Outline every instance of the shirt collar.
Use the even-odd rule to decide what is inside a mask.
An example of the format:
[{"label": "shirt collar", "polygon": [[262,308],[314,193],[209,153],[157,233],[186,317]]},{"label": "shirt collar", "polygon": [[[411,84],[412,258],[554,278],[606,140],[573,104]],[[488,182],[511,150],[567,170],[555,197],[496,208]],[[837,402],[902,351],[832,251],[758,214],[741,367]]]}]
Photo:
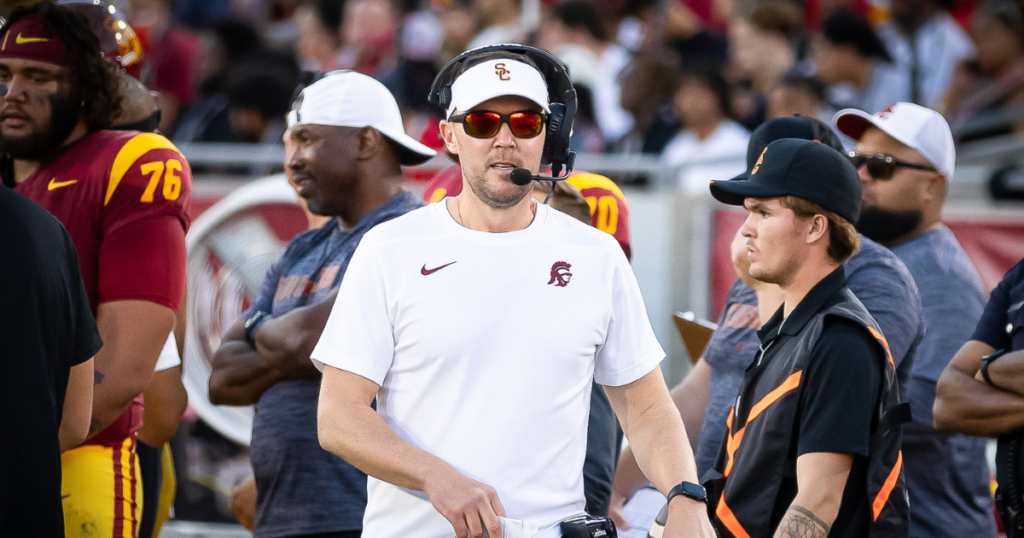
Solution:
[{"label": "shirt collar", "polygon": [[771,340],[780,334],[792,336],[798,334],[812,317],[820,311],[829,301],[832,297],[847,285],[844,266],[840,266],[816,284],[793,310],[787,318],[783,319],[784,304],[780,307],[765,325],[757,331],[758,337],[763,343]]}]

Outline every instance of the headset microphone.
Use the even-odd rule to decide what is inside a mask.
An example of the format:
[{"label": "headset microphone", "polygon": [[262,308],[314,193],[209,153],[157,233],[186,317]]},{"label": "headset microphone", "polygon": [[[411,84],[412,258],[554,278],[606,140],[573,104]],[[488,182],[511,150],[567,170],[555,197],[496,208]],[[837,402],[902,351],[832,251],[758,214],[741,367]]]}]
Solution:
[{"label": "headset microphone", "polygon": [[8,88],[7,85],[1,84],[0,85],[0,97],[6,96],[8,92]]},{"label": "headset microphone", "polygon": [[552,168],[552,176],[533,175],[528,169],[522,168],[515,168],[510,174],[510,179],[513,184],[521,186],[527,185],[532,181],[559,181],[567,179],[572,171],[575,159],[575,152],[570,152],[564,175],[559,175],[554,166]]}]

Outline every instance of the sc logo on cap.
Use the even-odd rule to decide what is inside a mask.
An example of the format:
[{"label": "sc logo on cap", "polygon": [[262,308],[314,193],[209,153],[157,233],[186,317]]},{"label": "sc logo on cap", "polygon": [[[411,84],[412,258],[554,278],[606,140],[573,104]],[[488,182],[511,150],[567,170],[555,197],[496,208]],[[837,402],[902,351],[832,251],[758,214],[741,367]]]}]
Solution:
[{"label": "sc logo on cap", "polygon": [[505,81],[510,80],[509,74],[511,73],[506,67],[504,63],[495,63],[495,72],[498,76],[500,80]]},{"label": "sc logo on cap", "polygon": [[763,163],[763,160],[768,148],[765,147],[755,164],[751,172],[751,176],[757,173],[761,164]]}]

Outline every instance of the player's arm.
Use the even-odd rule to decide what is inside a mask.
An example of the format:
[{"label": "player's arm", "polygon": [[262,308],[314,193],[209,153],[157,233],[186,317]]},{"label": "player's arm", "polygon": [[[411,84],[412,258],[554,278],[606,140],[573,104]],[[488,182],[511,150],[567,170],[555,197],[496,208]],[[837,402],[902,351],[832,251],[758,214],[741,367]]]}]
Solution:
[{"label": "player's arm", "polygon": [[[680,413],[691,448],[695,451],[700,438],[704,415],[709,401],[711,372],[710,366],[700,358],[684,379],[670,392],[673,402]],[[631,446],[624,449],[617,465],[610,504],[609,515],[615,519],[618,527],[628,529],[628,523],[622,517],[620,511],[625,501],[647,480],[638,465]]]},{"label": "player's arm", "polygon": [[94,367],[93,358],[82,363],[71,367],[63,408],[62,419],[59,428],[59,434],[60,448],[62,453],[77,446],[87,438],[91,417],[91,411],[93,400],[93,387]]},{"label": "player's arm", "polygon": [[143,426],[138,433],[138,439],[152,447],[160,447],[170,440],[176,432],[180,421],[187,405],[187,394],[181,379],[182,371],[181,366],[175,366],[170,368],[154,373],[149,385],[144,392],[145,404],[143,419]]},{"label": "player's arm", "polygon": [[[639,468],[658,490],[667,495],[673,487],[684,481],[698,483],[695,461],[679,411],[673,402],[659,368],[655,368],[650,373],[631,383],[621,386],[606,386],[605,390],[633,451]],[[678,494],[669,502],[669,517],[665,536],[716,536],[709,521],[705,504]]]},{"label": "player's arm", "polygon": [[453,526],[456,536],[481,537],[484,528],[490,536],[501,538],[499,517],[506,515],[494,489],[464,476],[442,460],[402,440],[371,407],[380,387],[372,381],[352,373],[325,365],[318,409],[318,432],[320,442],[324,449],[336,454],[367,474],[401,487],[426,492],[434,506]]},{"label": "player's arm", "polygon": [[144,300],[123,300],[99,304],[97,311],[97,326],[105,345],[95,357],[94,396],[92,420],[89,430],[90,436],[101,431],[113,422],[149,384],[161,349],[174,324],[175,315],[172,308]]},{"label": "player's arm", "polygon": [[222,344],[213,357],[209,388],[210,402],[220,405],[254,405],[266,390],[283,379],[316,379],[320,374],[309,359],[311,353],[324,329],[336,296],[335,291],[322,302],[294,309],[282,315],[269,318],[260,324],[255,333],[255,349],[245,339],[243,321],[238,321],[232,326],[222,340]]},{"label": "player's arm", "polygon": [[[1021,394],[997,389],[978,378],[982,357],[996,351],[991,345],[975,340],[969,340],[958,352],[943,372],[938,382],[933,412],[934,425],[936,429],[986,437],[1024,427],[1024,398]],[[1011,380],[1011,376],[1020,374],[1024,369],[1024,352],[1018,351],[1000,358],[990,365],[989,371],[994,383],[1001,387],[1000,383],[1006,383],[1007,389],[1021,386],[1020,380]]]},{"label": "player's arm", "polygon": [[852,468],[853,456],[847,454],[829,453],[808,453],[797,457],[797,472],[798,492],[782,519],[775,533],[775,538],[823,538],[827,536],[838,514],[847,479]]}]

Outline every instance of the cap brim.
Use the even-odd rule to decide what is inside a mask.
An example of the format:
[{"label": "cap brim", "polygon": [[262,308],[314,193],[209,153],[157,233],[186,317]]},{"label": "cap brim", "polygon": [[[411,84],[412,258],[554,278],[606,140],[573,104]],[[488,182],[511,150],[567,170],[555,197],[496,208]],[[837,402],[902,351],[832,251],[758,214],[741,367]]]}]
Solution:
[{"label": "cap brim", "polygon": [[421,143],[404,133],[384,133],[382,130],[382,134],[391,140],[396,143],[396,148],[400,164],[405,165],[417,165],[423,163],[437,155],[436,151]]},{"label": "cap brim", "polygon": [[865,131],[872,126],[883,130],[886,130],[877,124],[873,115],[866,113],[860,109],[844,109],[837,112],[833,119],[833,123],[838,131],[844,135],[858,142]]},{"label": "cap brim", "polygon": [[770,198],[788,195],[788,193],[778,188],[743,179],[736,179],[725,181],[710,181],[710,192],[715,199],[727,205],[742,206],[746,198]]}]

